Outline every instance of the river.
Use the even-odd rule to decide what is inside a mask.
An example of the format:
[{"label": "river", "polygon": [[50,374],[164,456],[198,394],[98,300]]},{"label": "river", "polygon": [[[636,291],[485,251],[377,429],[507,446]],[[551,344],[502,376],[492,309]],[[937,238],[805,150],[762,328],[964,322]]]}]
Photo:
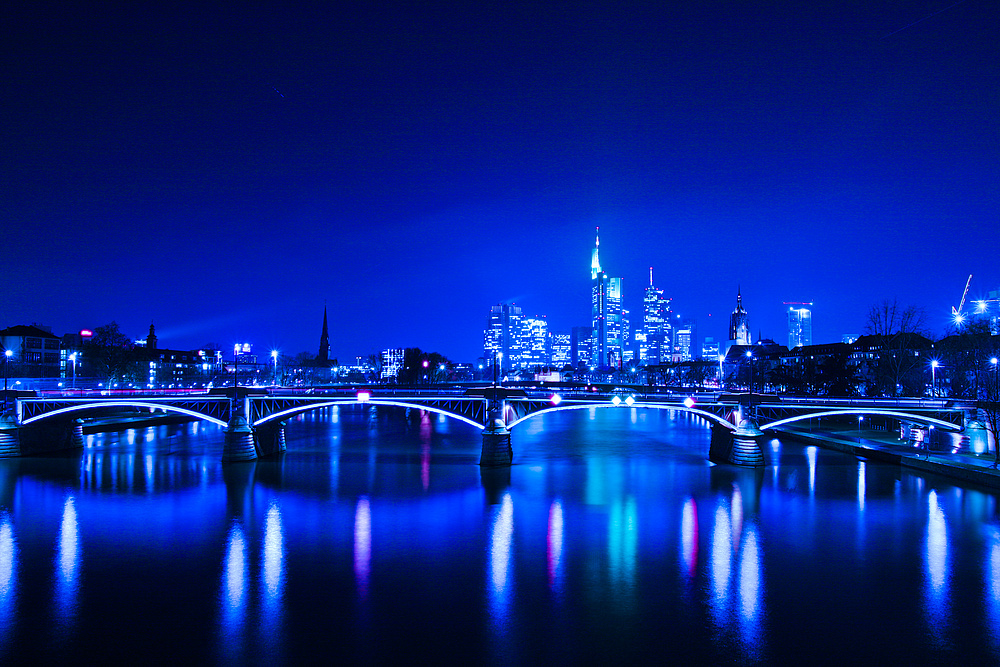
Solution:
[{"label": "river", "polygon": [[508,469],[479,469],[480,432],[436,414],[358,405],[303,414],[287,423],[287,452],[281,459],[223,465],[220,428],[199,422],[89,435],[84,449],[67,455],[0,460],[0,662],[185,662],[201,664],[362,663],[588,664],[666,661],[689,664],[928,663],[1000,663],[1000,520],[996,494],[789,440],[764,443],[768,466],[756,471],[708,463],[708,424],[686,414],[624,408],[557,412],[532,418],[513,431],[514,465]]}]

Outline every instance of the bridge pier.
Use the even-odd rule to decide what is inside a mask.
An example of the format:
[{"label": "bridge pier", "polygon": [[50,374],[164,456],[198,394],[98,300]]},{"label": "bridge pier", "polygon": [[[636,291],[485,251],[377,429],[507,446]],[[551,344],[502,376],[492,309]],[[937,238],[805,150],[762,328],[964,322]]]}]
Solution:
[{"label": "bridge pier", "polygon": [[510,466],[512,462],[511,432],[503,426],[497,425],[484,429],[482,433],[482,446],[480,466]]},{"label": "bridge pier", "polygon": [[755,422],[746,420],[734,431],[719,425],[713,425],[709,456],[709,460],[718,463],[724,463],[747,467],[757,467],[764,466],[765,462],[761,445],[763,434],[757,427]]},{"label": "bridge pier", "polygon": [[254,437],[256,441],[258,451],[260,456],[265,456],[282,453],[286,451],[286,421],[272,422],[263,423],[257,426],[254,432]]},{"label": "bridge pier", "polygon": [[254,441],[254,433],[244,416],[233,416],[224,430],[225,440],[222,461],[227,462],[251,461],[257,459],[257,452]]}]

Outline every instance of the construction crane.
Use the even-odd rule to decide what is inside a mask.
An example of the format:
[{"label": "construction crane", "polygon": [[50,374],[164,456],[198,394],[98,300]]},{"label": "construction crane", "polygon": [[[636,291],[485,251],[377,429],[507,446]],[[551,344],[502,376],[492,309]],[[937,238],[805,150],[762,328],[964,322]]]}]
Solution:
[{"label": "construction crane", "polygon": [[962,313],[971,282],[972,274],[969,275],[969,276],[962,295],[960,303],[957,309],[953,306],[952,309],[952,316],[955,322],[959,324],[964,320],[964,316]]}]

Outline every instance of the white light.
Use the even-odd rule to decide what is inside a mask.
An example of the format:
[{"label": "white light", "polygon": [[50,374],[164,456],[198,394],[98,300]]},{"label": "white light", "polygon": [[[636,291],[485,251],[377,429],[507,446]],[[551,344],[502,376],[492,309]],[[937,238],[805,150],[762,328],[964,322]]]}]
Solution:
[{"label": "white light", "polygon": [[371,393],[367,391],[360,391],[357,395],[358,401],[363,403],[368,402],[371,397]]},{"label": "white light", "polygon": [[633,396],[629,395],[625,400],[626,405],[630,407],[634,404],[635,400]]},{"label": "white light", "polygon": [[5,354],[8,358],[12,356],[13,352],[9,349],[5,351]]},{"label": "white light", "polygon": [[620,397],[616,395],[617,396],[613,396],[611,400],[612,404],[616,406],[620,405],[622,401],[621,401]]},{"label": "white light", "polygon": [[562,401],[561,396],[557,394],[553,394],[550,399],[550,401],[553,405],[557,405]]},{"label": "white light", "polygon": [[695,400],[691,397],[687,397],[683,402],[684,406],[690,409],[691,408],[695,405]]}]

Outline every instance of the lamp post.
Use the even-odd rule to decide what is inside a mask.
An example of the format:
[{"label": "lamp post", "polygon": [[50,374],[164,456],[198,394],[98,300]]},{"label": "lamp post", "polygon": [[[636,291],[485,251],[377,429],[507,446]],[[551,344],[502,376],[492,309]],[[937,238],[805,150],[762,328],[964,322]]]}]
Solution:
[{"label": "lamp post", "polygon": [[[10,349],[5,350],[4,369],[4,412],[7,408],[7,390],[8,368],[10,359],[13,353]],[[996,361],[994,358],[994,365]]]},{"label": "lamp post", "polygon": [[861,428],[864,417],[864,415],[858,415],[858,425],[859,445],[861,442]]},{"label": "lamp post", "polygon": [[932,378],[932,396],[936,398],[937,397],[936,384],[936,369],[939,364],[938,360],[931,360]]},{"label": "lamp post", "polygon": [[752,404],[753,380],[753,358],[751,349],[746,351],[746,356],[749,360],[749,383],[748,406],[748,414],[751,419],[753,417]]},{"label": "lamp post", "polygon": [[273,366],[274,370],[273,375],[273,384],[277,386],[277,375],[276,370],[278,354],[278,350],[272,350],[271,355],[273,362]]},{"label": "lamp post", "polygon": [[723,368],[723,364],[725,357],[721,353],[718,357],[719,367],[718,386],[721,391],[724,387]]},{"label": "lamp post", "polygon": [[68,358],[73,362],[73,370],[72,387],[75,391],[75,387],[76,367],[77,353],[73,352]]}]

